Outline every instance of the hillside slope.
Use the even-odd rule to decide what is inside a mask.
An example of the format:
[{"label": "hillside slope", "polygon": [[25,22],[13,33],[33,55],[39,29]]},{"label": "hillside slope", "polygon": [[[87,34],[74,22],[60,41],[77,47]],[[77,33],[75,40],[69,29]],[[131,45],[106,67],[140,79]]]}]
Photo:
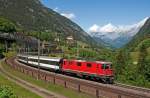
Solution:
[{"label": "hillside slope", "polygon": [[72,35],[76,40],[80,40],[80,41],[92,44],[95,44],[95,41],[81,28],[75,23],[65,17],[62,16],[56,12],[51,9],[47,8],[43,5],[41,4],[40,0],[0,0],[0,16],[4,17],[14,22],[14,23],[25,31],[27,32],[40,31],[46,31],[46,32],[55,34],[57,31],[57,33],[61,33],[62,36],[60,37],[64,37]]}]

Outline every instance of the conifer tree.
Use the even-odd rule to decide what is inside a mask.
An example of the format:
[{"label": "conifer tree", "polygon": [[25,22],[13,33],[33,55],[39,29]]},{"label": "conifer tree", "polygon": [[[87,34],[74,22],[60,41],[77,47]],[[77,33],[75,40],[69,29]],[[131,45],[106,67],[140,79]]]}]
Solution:
[{"label": "conifer tree", "polygon": [[142,47],[139,48],[139,52],[138,65],[138,72],[142,74],[144,73],[146,66],[146,61],[147,51],[145,45],[144,44],[140,46]]},{"label": "conifer tree", "polygon": [[115,58],[115,71],[117,75],[122,75],[124,70],[127,63],[127,58],[126,54],[127,56],[126,52],[122,51],[124,50],[119,50],[116,55]]}]

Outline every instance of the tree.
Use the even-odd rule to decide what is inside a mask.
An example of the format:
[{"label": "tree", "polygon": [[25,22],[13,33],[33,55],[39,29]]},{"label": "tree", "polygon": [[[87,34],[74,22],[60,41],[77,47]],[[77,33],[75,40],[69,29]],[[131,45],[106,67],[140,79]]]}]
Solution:
[{"label": "tree", "polygon": [[144,76],[146,80],[150,81],[150,57],[148,56],[147,49],[147,45],[146,44],[142,44],[139,48],[139,53],[138,66],[138,72]]},{"label": "tree", "polygon": [[142,74],[144,73],[146,66],[146,61],[147,51],[145,45],[144,44],[140,46],[139,51],[138,65],[138,72]]},{"label": "tree", "polygon": [[4,57],[3,56],[3,52],[5,51],[5,48],[4,44],[0,43],[0,58]]},{"label": "tree", "polygon": [[125,67],[127,64],[128,52],[122,51],[124,50],[119,50],[116,54],[115,58],[114,62],[115,61],[114,63],[115,65],[114,64],[115,68],[116,75],[122,75],[124,71]]},{"label": "tree", "polygon": [[147,81],[148,80],[150,83],[150,57],[148,57],[145,62],[145,68],[144,75]]},{"label": "tree", "polygon": [[0,98],[17,98],[16,94],[15,96],[14,94],[11,87],[7,86],[0,86]]},{"label": "tree", "polygon": [[10,21],[6,19],[0,17],[0,31],[3,32],[8,32],[6,33],[11,32],[15,32],[16,31],[16,27],[15,24],[14,24]]}]

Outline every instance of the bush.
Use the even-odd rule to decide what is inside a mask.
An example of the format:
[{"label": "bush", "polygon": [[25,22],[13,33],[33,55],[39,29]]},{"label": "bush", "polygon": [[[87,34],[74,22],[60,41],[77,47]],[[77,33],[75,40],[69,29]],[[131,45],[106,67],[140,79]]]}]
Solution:
[{"label": "bush", "polygon": [[11,21],[4,18],[0,17],[0,31],[3,32],[15,32],[16,31],[16,27],[14,23],[11,22]]},{"label": "bush", "polygon": [[9,86],[0,86],[0,98],[17,98],[16,94],[15,96],[14,94],[11,87]]},{"label": "bush", "polygon": [[7,52],[9,53],[3,53],[3,55],[7,58],[12,57],[16,55],[16,52],[12,51]]}]

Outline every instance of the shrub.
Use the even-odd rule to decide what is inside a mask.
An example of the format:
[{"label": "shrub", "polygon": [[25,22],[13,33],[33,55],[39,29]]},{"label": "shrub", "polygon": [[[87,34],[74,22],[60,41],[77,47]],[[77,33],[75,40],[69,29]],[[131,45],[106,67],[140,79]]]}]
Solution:
[{"label": "shrub", "polygon": [[9,53],[3,53],[3,55],[7,58],[12,57],[16,55],[16,52],[12,51],[7,52]]},{"label": "shrub", "polygon": [[17,98],[16,94],[15,96],[14,94],[11,87],[9,86],[5,86],[7,85],[3,86],[0,86],[0,98]]}]

